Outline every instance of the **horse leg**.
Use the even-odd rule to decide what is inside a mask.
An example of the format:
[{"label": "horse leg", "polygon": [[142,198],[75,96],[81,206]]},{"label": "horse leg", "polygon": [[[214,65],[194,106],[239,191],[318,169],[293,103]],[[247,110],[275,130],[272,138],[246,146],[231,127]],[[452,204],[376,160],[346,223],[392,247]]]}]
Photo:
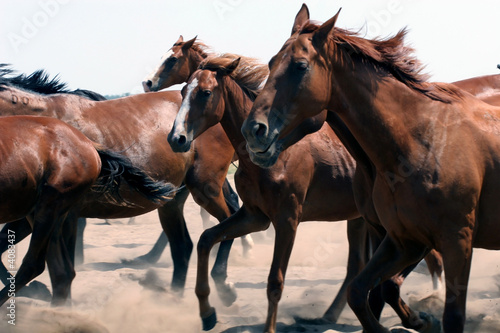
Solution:
[{"label": "horse leg", "polygon": [[[226,177],[223,185],[222,189],[225,202],[229,209],[231,215],[238,211],[240,207],[239,205],[238,196],[231,186]],[[250,234],[240,237],[243,249],[243,256],[248,257],[251,249],[253,248],[253,240]]]},{"label": "horse leg", "polygon": [[264,332],[274,333],[276,329],[277,314],[278,308],[278,304],[281,298],[284,287],[285,276],[291,252],[292,251],[298,224],[298,220],[288,216],[287,218],[277,222],[276,225],[276,230],[275,243],[272,264],[268,279],[267,291],[268,305],[268,312],[264,329]]},{"label": "horse leg", "polygon": [[209,266],[209,256],[211,248],[217,243],[223,240],[232,239],[253,232],[265,230],[269,227],[270,222],[269,218],[260,212],[249,212],[244,205],[238,211],[217,225],[204,231],[200,237],[197,248],[198,258],[197,274],[195,291],[199,301],[200,315],[202,319],[204,330],[210,330],[216,325],[216,318],[215,309],[211,307],[208,298],[210,291],[208,274]]},{"label": "horse leg", "polygon": [[[411,264],[416,262],[423,258],[426,251],[425,247],[420,244],[416,244],[408,241],[404,243],[404,247],[400,246],[387,235],[386,236],[362,272],[355,278],[348,288],[348,302],[366,332],[374,333],[381,332],[389,332],[378,321],[369,308],[367,300],[369,292],[376,286],[395,275]],[[424,323],[418,329],[425,327]]]},{"label": "horse leg", "polygon": [[143,263],[153,264],[155,263],[159,260],[162,254],[168,243],[168,239],[166,234],[164,233],[166,232],[161,232],[160,236],[158,238],[153,247],[149,252],[134,259],[129,262],[130,263],[138,263],[136,262]]},{"label": "horse leg", "polygon": [[72,253],[71,247],[72,245],[74,250],[74,244],[73,240],[76,238],[78,218],[67,217],[63,223],[62,230],[52,236],[49,244],[47,258],[47,266],[48,268],[52,286],[53,294],[51,305],[54,306],[64,306],[71,296],[71,284],[76,274],[74,268],[74,258],[71,253]]},{"label": "horse leg", "polygon": [[431,275],[433,283],[433,290],[439,290],[442,284],[442,278],[441,278],[443,270],[443,262],[442,257],[440,253],[433,249],[425,258],[426,264],[427,262],[428,269]]},{"label": "horse leg", "polygon": [[[238,206],[233,197],[231,197],[231,192],[227,189],[229,185],[227,179],[220,177],[214,180],[207,180],[201,177],[205,175],[204,173],[192,173],[196,176],[186,178],[186,184],[189,188],[195,202],[206,210],[220,222],[228,218]],[[237,299],[236,291],[232,283],[227,282],[227,264],[231,247],[233,243],[233,239],[228,239],[221,242],[217,254],[211,273],[213,279],[219,296],[225,306],[229,306]],[[225,197],[222,189],[226,188]],[[219,180],[220,184],[215,181]],[[221,182],[225,179],[225,183]],[[227,203],[229,200],[229,206]]]},{"label": "horse leg", "polygon": [[[8,223],[4,226],[0,232],[0,255],[4,253],[9,247],[9,245],[15,245],[31,234],[32,230],[31,226],[26,218],[16,221]],[[5,286],[10,283],[8,279],[11,275],[1,260],[0,261],[0,279]],[[9,229],[11,234],[15,235],[14,242],[15,243],[11,244],[8,240]]]},{"label": "horse leg", "polygon": [[45,205],[41,204],[43,212],[36,213],[34,219],[32,235],[28,249],[23,261],[15,277],[10,276],[9,284],[0,291],[0,304],[5,303],[9,298],[13,296],[10,286],[12,281],[15,286],[15,292],[17,292],[33,279],[42,273],[45,268],[45,261],[50,239],[56,231],[57,233],[61,227],[62,219],[54,212],[59,209],[49,204]]},{"label": "horse leg", "polygon": [[464,327],[466,316],[465,310],[469,276],[472,256],[472,248],[470,240],[455,237],[456,241],[451,241],[441,246],[445,273],[446,299],[443,317],[443,328],[445,333],[455,332],[459,333],[464,331]]},{"label": "horse leg", "polygon": [[84,232],[86,225],[86,218],[78,218],[77,227],[76,244],[75,249],[75,253],[74,258],[75,266],[83,264],[84,260],[84,245],[83,238]]},{"label": "horse leg", "polygon": [[366,248],[368,241],[366,223],[363,218],[357,218],[359,219],[349,220],[347,224],[347,233],[349,248],[348,260],[346,277],[333,302],[324,314],[322,318],[328,322],[336,323],[347,302],[347,288],[350,283],[359,273],[366,264],[367,260],[365,253],[369,250]]},{"label": "horse leg", "polygon": [[185,202],[189,193],[187,188],[183,188],[176,193],[174,198],[158,209],[159,216],[162,227],[167,237],[170,241],[171,254],[174,267],[173,276],[171,284],[172,290],[182,295],[185,285],[189,261],[193,249],[193,245],[188,232],[182,210]]},{"label": "horse leg", "polygon": [[400,318],[404,327],[418,330],[425,326],[429,327],[429,325],[425,325],[422,320],[424,319],[431,324],[430,327],[440,326],[439,322],[433,318],[433,317],[423,313],[416,313],[404,302],[400,296],[400,292],[401,286],[408,274],[415,268],[418,263],[418,261],[403,270],[400,274],[394,276],[382,283],[382,290],[383,300],[389,304]]}]

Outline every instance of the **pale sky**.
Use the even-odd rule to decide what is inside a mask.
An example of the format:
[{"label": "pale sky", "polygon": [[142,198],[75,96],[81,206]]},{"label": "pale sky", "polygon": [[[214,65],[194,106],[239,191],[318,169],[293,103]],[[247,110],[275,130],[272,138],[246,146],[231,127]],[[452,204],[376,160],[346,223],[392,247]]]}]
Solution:
[{"label": "pale sky", "polygon": [[[57,75],[72,88],[90,89],[102,94],[142,93],[141,80],[158,64],[161,57],[182,34],[186,40],[197,36],[218,53],[230,52],[258,58],[266,63],[280,48],[289,35],[294,18],[304,0],[287,0],[271,1],[231,0],[163,1],[155,0],[81,0],[77,1],[61,0],[0,0],[0,63],[9,63],[20,72],[27,73],[43,68],[52,76]],[[342,1],[307,1],[312,20],[326,21],[343,7],[337,25],[344,28],[361,31],[366,37],[389,36],[406,26],[409,30],[407,42],[416,49],[418,58],[427,65],[426,69],[434,81],[453,81],[475,76],[500,73],[496,67],[500,62],[500,1],[396,0],[346,0]]]}]

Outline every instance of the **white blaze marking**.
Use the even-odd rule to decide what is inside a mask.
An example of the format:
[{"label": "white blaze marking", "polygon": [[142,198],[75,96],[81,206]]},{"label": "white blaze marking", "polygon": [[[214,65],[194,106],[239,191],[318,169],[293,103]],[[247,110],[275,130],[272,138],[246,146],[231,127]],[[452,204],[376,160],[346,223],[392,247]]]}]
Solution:
[{"label": "white blaze marking", "polygon": [[173,55],[173,51],[171,49],[165,53],[162,57],[160,63],[160,65],[148,75],[144,78],[144,81],[152,80],[156,75],[159,71],[161,67],[162,67],[164,63],[169,57]]},{"label": "white blaze marking", "polygon": [[197,78],[193,78],[195,79],[187,86],[187,91],[186,95],[183,100],[180,108],[175,120],[173,128],[174,128],[174,133],[176,134],[181,133],[186,131],[185,126],[184,128],[185,119],[190,109],[190,97],[192,93],[193,90],[198,86],[198,82]]}]

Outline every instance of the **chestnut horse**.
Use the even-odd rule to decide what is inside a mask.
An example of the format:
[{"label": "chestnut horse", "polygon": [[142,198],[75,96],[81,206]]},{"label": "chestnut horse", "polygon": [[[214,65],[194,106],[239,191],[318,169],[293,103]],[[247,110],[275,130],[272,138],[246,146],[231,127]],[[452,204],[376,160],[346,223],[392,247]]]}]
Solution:
[{"label": "chestnut horse", "polygon": [[[214,57],[213,53],[209,52],[209,47],[194,38],[188,41],[184,42],[181,35],[169,51],[163,56],[160,64],[156,70],[146,78],[143,84],[145,91],[154,91],[166,88],[172,85],[182,83],[186,81],[198,67],[203,60],[209,57]],[[347,284],[359,271],[361,264],[349,259],[348,263],[346,279],[335,300],[323,318],[331,322],[336,322],[345,304],[345,292]],[[366,254],[364,240],[367,236],[363,234],[365,230],[360,223],[348,223],[348,235],[351,242],[350,258],[359,258]],[[426,257],[433,279],[434,288],[438,289],[441,271],[441,265],[439,253],[433,252],[433,256]],[[494,79],[485,80],[482,78],[475,78],[462,81],[467,83],[472,87],[479,91],[478,86],[484,85],[486,88],[495,87],[494,83]],[[305,132],[302,135],[309,133]],[[355,249],[356,246],[360,247]]]},{"label": "chestnut horse", "polygon": [[[465,309],[467,289],[473,247],[500,249],[500,225],[497,221],[500,211],[496,203],[498,197],[500,154],[499,124],[500,108],[489,105],[451,84],[427,82],[419,63],[411,54],[412,49],[404,45],[405,30],[386,40],[370,40],[360,37],[355,33],[335,27],[338,14],[320,26],[306,20],[271,61],[271,73],[263,90],[255,102],[251,114],[242,128],[249,147],[256,155],[274,148],[279,137],[287,134],[304,119],[315,115],[326,109],[332,115],[330,123],[347,129],[349,134],[341,137],[347,146],[354,147],[362,158],[373,167],[373,186],[361,188],[374,194],[370,200],[388,233],[363,271],[354,280],[349,289],[348,302],[367,332],[387,332],[376,319],[367,305],[369,291],[409,265],[418,262],[433,247],[442,254],[446,279],[446,299],[443,317],[444,332],[463,332],[466,316]],[[364,194],[355,190],[356,200],[366,201]],[[364,214],[365,207],[358,205]]]},{"label": "chestnut horse", "polygon": [[[190,192],[197,203],[220,221],[231,215],[231,211],[224,199],[222,188],[233,153],[226,154],[220,147],[227,138],[222,130],[212,129],[198,139],[195,148],[184,154],[174,153],[165,138],[169,133],[181,102],[181,94],[177,91],[173,91],[136,95],[118,99],[95,102],[83,97],[68,93],[34,94],[16,87],[22,84],[23,80],[16,80],[15,84],[11,84],[8,77],[0,77],[0,115],[40,115],[58,118],[75,127],[92,140],[121,153],[130,159],[135,166],[143,169],[155,179],[171,182],[177,187],[184,183],[186,187],[178,191],[173,199],[165,204],[155,203],[124,188],[123,198],[134,205],[125,206],[99,201],[81,208],[73,217],[112,218],[121,218],[139,215],[158,208],[161,225],[169,240],[174,267],[172,289],[182,294],[184,288],[188,264],[193,247],[182,212],[185,200]],[[231,302],[235,299],[234,289],[226,280],[227,259],[232,240],[222,244],[215,263],[213,274],[216,285],[225,302]]]},{"label": "chestnut horse", "polygon": [[[64,273],[74,277],[75,273],[62,233],[63,224],[73,222],[66,219],[66,215],[72,215],[78,208],[89,204],[88,193],[93,185],[96,200],[111,201],[118,205],[130,205],[118,191],[120,185],[154,202],[164,202],[173,194],[175,187],[170,184],[154,181],[141,170],[133,166],[128,159],[93,142],[73,127],[57,119],[33,116],[0,117],[1,148],[0,153],[0,208],[0,222],[5,223],[27,217],[33,230],[27,253],[15,276],[10,275],[9,282],[0,292],[0,304],[4,303],[29,282],[44,271],[47,259],[54,288],[54,294],[65,300],[70,291],[65,283],[58,283],[60,279],[65,279],[54,268],[62,265]],[[7,235],[11,250],[16,237],[14,230],[9,230]]]},{"label": "chestnut horse", "polygon": [[[355,165],[351,156],[328,126],[323,126],[320,131],[305,137],[302,127],[296,136],[303,139],[291,147],[286,148],[298,141],[290,137],[281,143],[286,153],[280,156],[273,167],[266,169],[256,166],[250,159],[244,148],[245,142],[240,130],[257,92],[268,72],[266,68],[247,58],[238,58],[231,54],[206,60],[200,65],[201,69],[193,74],[187,87],[183,102],[168,140],[175,151],[187,151],[195,138],[213,125],[220,122],[238,154],[240,164],[234,178],[244,205],[237,213],[216,226],[205,231],[200,238],[198,245],[198,271],[196,291],[200,304],[200,311],[204,329],[210,329],[215,325],[216,315],[208,300],[208,254],[213,245],[221,240],[234,238],[251,232],[266,230],[272,221],[276,231],[275,249],[268,285],[269,308],[266,323],[266,332],[275,331],[278,302],[283,288],[286,270],[298,223],[302,221],[336,221],[348,219],[350,248],[348,275],[335,301],[325,314],[324,319],[329,322],[335,321],[343,308],[343,291],[364,264],[361,244],[366,243],[363,239],[365,223],[360,217],[355,204],[352,187]],[[325,202],[324,198],[329,198],[325,193],[336,199]],[[392,306],[399,307],[401,303],[393,302]],[[286,194],[276,198],[276,193]],[[238,66],[240,60],[244,63]],[[335,153],[331,155],[332,148]]]}]

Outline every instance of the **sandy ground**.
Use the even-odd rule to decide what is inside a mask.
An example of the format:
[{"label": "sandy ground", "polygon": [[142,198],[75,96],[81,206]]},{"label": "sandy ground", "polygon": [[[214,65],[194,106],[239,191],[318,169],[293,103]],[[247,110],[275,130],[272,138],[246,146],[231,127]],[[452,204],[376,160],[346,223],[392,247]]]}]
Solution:
[{"label": "sandy ground", "polygon": [[[85,263],[79,267],[73,284],[71,308],[51,308],[47,302],[20,297],[16,297],[16,326],[9,325],[6,305],[1,305],[0,332],[110,332],[114,333],[159,332],[201,332],[201,322],[198,316],[197,300],[194,293],[196,254],[192,255],[184,297],[180,298],[168,291],[172,272],[172,263],[168,249],[157,264],[151,267],[129,267],[121,263],[121,259],[131,259],[150,250],[162,230],[155,211],[137,218],[135,224],[129,225],[127,220],[113,220],[111,225],[105,225],[102,220],[90,219],[85,234]],[[347,257],[346,222],[326,223],[308,222],[300,225],[285,283],[285,288],[278,315],[278,332],[361,332],[361,328],[350,308],[345,309],[337,325],[317,326],[295,322],[294,316],[313,318],[321,316],[334,297],[344,278]],[[273,250],[273,231],[254,234],[255,245],[249,258],[244,257],[240,240],[235,241],[229,264],[229,280],[234,283],[239,297],[231,307],[225,307],[218,298],[213,287],[210,301],[217,308],[218,324],[211,332],[262,332],[267,308],[266,283]],[[475,250],[468,296],[467,332],[500,332],[500,301],[499,274],[500,252]],[[403,298],[424,309],[428,306],[441,317],[443,292],[432,294],[432,282],[425,270],[421,268],[411,274],[403,286]],[[189,198],[185,208],[185,214],[192,239],[195,244],[202,230],[202,225],[199,207]],[[388,327],[398,325],[399,321],[392,309],[385,307],[381,322]],[[37,280],[50,285],[48,273],[44,272]],[[24,242],[17,247],[17,254],[20,258],[28,243]],[[152,290],[143,285],[157,286]]]}]

